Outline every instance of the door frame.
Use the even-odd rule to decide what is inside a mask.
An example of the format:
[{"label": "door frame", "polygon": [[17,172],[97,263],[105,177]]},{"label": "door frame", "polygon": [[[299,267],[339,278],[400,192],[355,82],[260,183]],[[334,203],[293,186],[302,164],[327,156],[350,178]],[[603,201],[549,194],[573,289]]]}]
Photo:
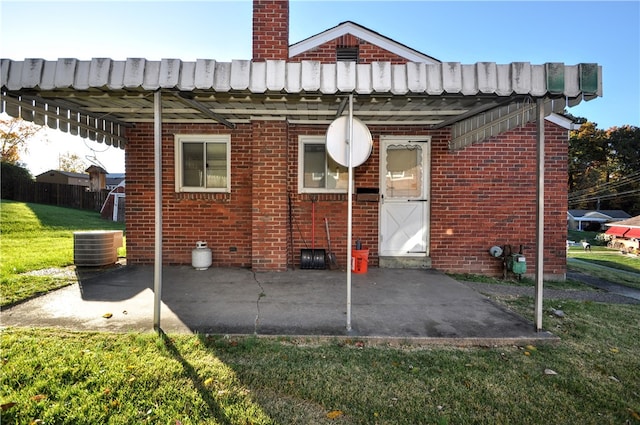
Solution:
[{"label": "door frame", "polygon": [[[395,258],[430,258],[430,244],[431,190],[431,145],[432,137],[427,135],[381,135],[379,141],[380,150],[379,159],[379,177],[380,191],[378,229],[378,244],[379,250],[382,245],[383,204],[384,202],[383,196],[385,189],[386,167],[386,151],[387,145],[401,143],[414,144],[419,143],[422,147],[423,171],[426,185],[423,189],[426,200],[426,204],[423,215],[423,226],[425,238],[425,254],[406,254]],[[424,268],[424,265],[419,266]]]}]

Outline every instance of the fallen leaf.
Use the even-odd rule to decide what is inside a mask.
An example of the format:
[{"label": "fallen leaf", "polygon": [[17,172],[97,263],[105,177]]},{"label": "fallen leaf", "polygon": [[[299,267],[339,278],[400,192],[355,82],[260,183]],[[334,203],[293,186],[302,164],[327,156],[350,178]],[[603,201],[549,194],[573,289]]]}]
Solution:
[{"label": "fallen leaf", "polygon": [[5,411],[13,407],[18,404],[15,402],[8,402],[0,405],[0,409],[1,411]]},{"label": "fallen leaf", "polygon": [[535,351],[538,349],[535,346],[531,345],[527,345],[525,348],[529,351]]},{"label": "fallen leaf", "polygon": [[31,399],[32,400],[37,402],[43,400],[47,398],[47,396],[43,394],[37,394],[39,395],[32,396]]},{"label": "fallen leaf", "polygon": [[131,377],[128,381],[129,383],[133,383],[136,379],[135,377]]},{"label": "fallen leaf", "polygon": [[343,415],[343,412],[339,410],[335,410],[328,412],[326,416],[328,417],[327,418],[332,420],[337,418]]},{"label": "fallen leaf", "polygon": [[613,353],[618,353],[619,351],[619,349],[615,347],[611,348],[610,347],[610,351]]},{"label": "fallen leaf", "polygon": [[34,425],[41,424],[43,420],[37,419],[30,421],[30,425]]},{"label": "fallen leaf", "polygon": [[609,376],[609,379],[612,380],[616,382],[620,382],[620,380],[614,376]]},{"label": "fallen leaf", "polygon": [[111,313],[106,313],[101,317],[108,319],[112,317],[114,315]]},{"label": "fallen leaf", "polygon": [[630,409],[628,409],[634,419],[635,418],[636,420],[640,420],[640,413],[629,408]]},{"label": "fallen leaf", "polygon": [[105,395],[109,395],[111,392],[110,388],[105,388],[103,392]]},{"label": "fallen leaf", "polygon": [[210,386],[214,381],[214,379],[212,378],[208,378],[204,381],[204,385],[206,386]]},{"label": "fallen leaf", "polygon": [[526,356],[530,356],[532,354],[528,351],[524,351],[524,355]]},{"label": "fallen leaf", "polygon": [[547,375],[556,375],[559,374],[555,371],[551,369],[548,369],[548,368],[544,370],[544,374]]}]

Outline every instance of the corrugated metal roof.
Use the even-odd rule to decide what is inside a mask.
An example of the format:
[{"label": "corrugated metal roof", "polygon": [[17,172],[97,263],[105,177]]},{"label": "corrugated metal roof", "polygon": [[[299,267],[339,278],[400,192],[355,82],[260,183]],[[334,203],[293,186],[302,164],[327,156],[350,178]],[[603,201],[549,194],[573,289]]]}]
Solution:
[{"label": "corrugated metal roof", "polygon": [[602,68],[596,64],[565,65],[560,63],[533,65],[521,62],[501,65],[485,62],[468,65],[452,62],[431,64],[415,63],[396,65],[386,62],[367,64],[344,62],[325,64],[310,61],[295,63],[280,61],[253,62],[248,60],[221,62],[204,59],[188,63],[174,58],[155,61],[134,58],[121,61],[103,58],[89,60],[63,59],[56,61],[29,59],[22,61],[1,59],[2,112],[120,147],[125,145],[124,129],[134,122],[153,122],[153,91],[160,90],[175,94],[163,96],[163,122],[210,122],[215,120],[229,126],[257,119],[286,119],[292,122],[327,124],[334,119],[346,94],[355,93],[354,114],[367,124],[414,125],[436,128],[456,124],[452,150],[522,124],[522,119],[531,119],[528,113],[533,98],[547,98],[548,113],[602,95]]},{"label": "corrugated metal roof", "polygon": [[485,62],[468,65],[452,62],[432,64],[412,63],[393,65],[387,61],[368,64],[357,64],[353,62],[341,62],[326,64],[310,61],[291,63],[283,61],[253,62],[249,60],[235,60],[231,62],[218,62],[214,60],[198,60],[194,62],[184,62],[178,59],[164,59],[160,61],[150,61],[143,59],[129,59],[122,61],[95,58],[88,62],[75,59],[60,59],[56,61],[29,59],[22,61],[2,60],[2,86],[11,91],[26,89],[54,90],[59,89],[92,90],[140,90],[175,89],[183,91],[212,90],[216,92],[247,91],[251,93],[281,92],[288,93],[313,92],[332,94],[339,92],[409,94],[459,94],[467,96],[492,94],[500,96],[527,95],[538,97],[546,95],[563,95],[569,98],[576,98],[582,94],[595,96],[602,95],[601,68],[594,64],[567,65],[554,63],[538,65],[522,62],[501,65]]}]

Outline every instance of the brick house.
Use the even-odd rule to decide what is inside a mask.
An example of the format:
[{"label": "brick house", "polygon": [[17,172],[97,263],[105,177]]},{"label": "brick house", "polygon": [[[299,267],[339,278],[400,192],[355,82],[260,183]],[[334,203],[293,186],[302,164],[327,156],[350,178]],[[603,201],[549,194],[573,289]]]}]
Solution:
[{"label": "brick house", "polygon": [[[569,127],[555,112],[601,95],[601,68],[596,64],[473,64],[445,63],[350,21],[289,46],[289,4],[284,0],[254,0],[252,60],[230,62],[130,59],[126,61],[62,59],[54,63],[40,60],[2,61],[2,108],[11,115],[75,132],[126,149],[127,194],[126,213],[128,264],[153,264],[156,187],[161,187],[162,253],[163,264],[190,264],[195,241],[204,240],[213,251],[213,267],[250,267],[256,270],[285,270],[299,265],[301,250],[311,246],[315,228],[315,246],[325,248],[324,218],[330,222],[332,247],[341,265],[346,264],[347,204],[347,170],[326,154],[325,134],[332,121],[345,113],[348,95],[353,94],[353,115],[366,124],[372,136],[372,152],[368,160],[354,170],[353,233],[370,251],[370,266],[433,268],[450,272],[501,275],[501,263],[487,254],[491,245],[525,245],[528,262],[535,263],[537,196],[537,149],[544,140],[544,276],[563,279],[566,271],[567,144]],[[65,110],[75,111],[78,121],[69,123]],[[311,224],[312,206],[317,220]]]}]

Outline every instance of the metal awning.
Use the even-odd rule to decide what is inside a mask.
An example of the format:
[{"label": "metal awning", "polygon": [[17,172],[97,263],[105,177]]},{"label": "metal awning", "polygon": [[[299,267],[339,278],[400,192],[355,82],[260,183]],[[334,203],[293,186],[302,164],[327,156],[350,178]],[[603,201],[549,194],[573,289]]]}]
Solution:
[{"label": "metal awning", "polygon": [[640,238],[640,228],[629,228],[629,230],[625,233],[625,237],[630,238]]},{"label": "metal awning", "polygon": [[629,229],[628,227],[612,226],[605,233],[605,234],[615,236],[623,237]]},{"label": "metal awning", "polygon": [[535,120],[535,99],[545,98],[545,115],[602,95],[602,68],[596,64],[565,65],[559,62],[536,65],[519,62],[504,65],[486,62],[468,65],[452,62],[432,64],[410,63],[399,65],[383,62],[360,64],[353,62],[334,63],[236,60],[228,63],[204,59],[188,63],[174,58],[155,61],[134,58],[121,61],[103,58],[89,60],[61,59],[54,61],[28,59],[21,61],[1,59],[2,102],[0,111],[13,116],[123,148],[127,143],[125,129],[137,123],[154,121],[153,93],[158,90],[171,94],[162,96],[163,123],[209,123],[213,120],[229,127],[255,120],[285,119],[294,124],[330,124],[343,110],[347,94],[354,94],[354,115],[369,125],[416,125],[433,129],[452,126],[451,149],[458,149]]}]

